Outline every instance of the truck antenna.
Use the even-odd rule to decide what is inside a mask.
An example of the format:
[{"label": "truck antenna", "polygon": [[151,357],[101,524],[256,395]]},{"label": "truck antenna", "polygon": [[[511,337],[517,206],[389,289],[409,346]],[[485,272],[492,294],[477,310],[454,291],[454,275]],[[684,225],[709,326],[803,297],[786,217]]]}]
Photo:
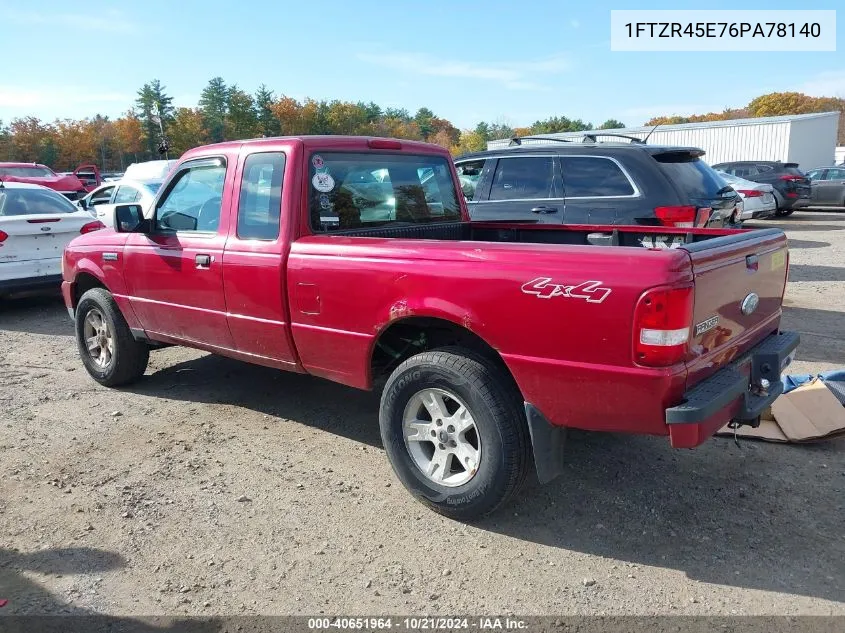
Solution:
[{"label": "truck antenna", "polygon": [[646,144],[648,140],[655,130],[659,127],[660,123],[658,123],[652,129],[646,136],[642,141],[643,144]]}]

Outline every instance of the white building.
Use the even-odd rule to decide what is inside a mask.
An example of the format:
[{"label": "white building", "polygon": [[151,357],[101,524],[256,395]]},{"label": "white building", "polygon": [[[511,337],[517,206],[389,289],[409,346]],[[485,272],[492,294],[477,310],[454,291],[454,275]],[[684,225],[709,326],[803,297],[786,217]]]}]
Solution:
[{"label": "white building", "polygon": [[[642,138],[650,134],[647,143],[657,145],[674,145],[698,147],[706,152],[704,159],[711,164],[730,161],[751,160],[775,160],[798,163],[801,168],[808,170],[818,166],[830,165],[835,157],[840,112],[827,112],[798,115],[667,125],[607,130],[603,132],[621,134]],[[547,137],[578,140],[583,138],[584,132],[541,135]],[[508,146],[509,139],[488,141],[488,150]],[[549,142],[527,136],[523,140],[523,144]],[[599,135],[598,140],[610,141],[613,137],[603,138]],[[602,133],[596,130],[587,133]]]}]

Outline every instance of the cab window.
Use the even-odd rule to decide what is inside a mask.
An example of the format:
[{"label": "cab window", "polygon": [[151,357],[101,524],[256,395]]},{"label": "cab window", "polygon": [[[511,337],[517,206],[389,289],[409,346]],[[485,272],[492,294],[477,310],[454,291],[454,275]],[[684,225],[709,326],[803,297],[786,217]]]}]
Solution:
[{"label": "cab window", "polygon": [[219,225],[226,166],[224,158],[202,159],[185,165],[170,184],[157,206],[156,217],[156,228],[160,230],[173,230],[183,232],[216,232]]},{"label": "cab window", "polygon": [[279,237],[282,187],[285,163],[285,155],[279,152],[250,154],[245,160],[238,205],[237,237],[243,239],[273,240]]}]

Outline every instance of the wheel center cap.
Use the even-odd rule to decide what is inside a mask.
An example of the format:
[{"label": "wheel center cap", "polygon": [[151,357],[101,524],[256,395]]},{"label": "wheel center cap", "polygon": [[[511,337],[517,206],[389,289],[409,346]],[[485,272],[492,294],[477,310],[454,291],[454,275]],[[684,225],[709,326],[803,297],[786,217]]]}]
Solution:
[{"label": "wheel center cap", "polygon": [[440,441],[444,443],[448,441],[449,439],[449,435],[445,430],[441,430],[439,433],[439,437]]}]

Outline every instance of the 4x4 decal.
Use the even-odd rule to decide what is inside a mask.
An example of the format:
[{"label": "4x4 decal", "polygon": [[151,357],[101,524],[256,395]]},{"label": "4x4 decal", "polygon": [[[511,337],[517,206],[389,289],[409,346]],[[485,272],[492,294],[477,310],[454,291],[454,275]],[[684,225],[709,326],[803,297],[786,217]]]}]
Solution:
[{"label": "4x4 decal", "polygon": [[601,303],[611,294],[612,290],[601,286],[602,281],[587,281],[577,284],[570,285],[554,284],[551,278],[541,277],[525,283],[521,288],[523,293],[535,295],[542,299],[549,299],[553,297],[563,297],[583,299],[591,303]]}]

